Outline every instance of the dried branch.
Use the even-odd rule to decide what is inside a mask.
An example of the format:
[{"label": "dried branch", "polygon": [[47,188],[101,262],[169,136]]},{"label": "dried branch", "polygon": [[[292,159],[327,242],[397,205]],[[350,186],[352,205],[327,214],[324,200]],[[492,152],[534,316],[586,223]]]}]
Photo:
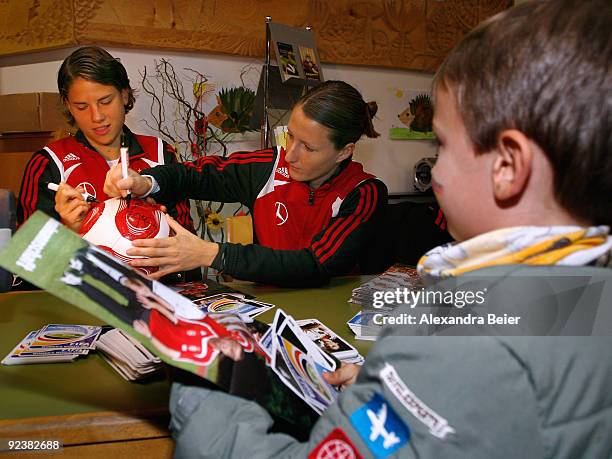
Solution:
[{"label": "dried branch", "polygon": [[[154,127],[149,124],[148,120],[143,120],[148,127],[159,132],[170,140],[175,145],[176,140],[165,127],[165,117],[163,109],[164,107],[163,101],[157,95],[154,88],[150,83],[147,77],[147,69],[145,65],[144,71],[140,73],[142,78],[141,82],[144,91],[151,96],[151,103],[149,109],[151,116],[156,121],[156,126]],[[156,106],[158,110],[155,110]]]},{"label": "dried branch", "polygon": [[[184,74],[180,74],[168,60],[162,59],[155,61],[151,72],[146,67],[140,72],[143,91],[151,97],[149,112],[153,121],[142,120],[148,127],[157,132],[166,140],[173,144],[181,161],[192,160],[201,155],[218,154],[225,157],[228,153],[227,140],[231,134],[214,128],[207,124],[207,118],[202,106],[204,93],[202,93],[204,86],[209,80],[208,76],[192,68],[183,68]],[[206,224],[206,216],[213,210],[219,214],[224,207],[224,203],[197,200],[193,201],[196,215],[195,230],[202,238],[215,241],[212,232]],[[254,67],[250,65],[244,67],[240,74],[241,85],[246,86],[245,77]],[[222,243],[225,239],[225,232],[221,228],[221,234],[216,236]],[[186,83],[189,89],[184,88]]]}]

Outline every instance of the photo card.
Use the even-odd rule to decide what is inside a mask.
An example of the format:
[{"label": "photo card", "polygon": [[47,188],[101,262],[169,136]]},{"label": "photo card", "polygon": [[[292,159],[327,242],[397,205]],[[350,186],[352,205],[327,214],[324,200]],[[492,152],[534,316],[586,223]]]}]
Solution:
[{"label": "photo card", "polygon": [[278,52],[278,58],[279,66],[281,69],[284,81],[290,78],[300,78],[299,68],[297,64],[296,53],[294,49],[293,45],[287,43],[277,42],[276,45]]},{"label": "photo card", "polygon": [[311,80],[322,81],[321,79],[320,64],[318,60],[317,54],[313,48],[306,46],[299,46],[299,52],[301,65],[304,73],[305,78]]},{"label": "photo card", "polygon": [[284,83],[290,80],[302,80],[302,84],[312,85],[324,81],[321,69],[321,65],[316,46],[314,31],[303,28],[291,27],[284,24],[274,23],[270,22],[269,25],[271,37],[281,77]]}]

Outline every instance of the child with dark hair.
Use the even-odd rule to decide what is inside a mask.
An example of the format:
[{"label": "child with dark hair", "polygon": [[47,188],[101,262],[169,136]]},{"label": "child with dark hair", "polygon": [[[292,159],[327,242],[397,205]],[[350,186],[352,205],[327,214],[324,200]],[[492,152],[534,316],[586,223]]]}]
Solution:
[{"label": "child with dark hair", "polygon": [[[457,243],[432,250],[419,261],[419,270],[429,282],[478,283],[488,296],[501,291],[489,305],[503,311],[523,299],[537,317],[542,303],[549,299],[560,314],[551,320],[557,324],[568,309],[581,325],[595,309],[601,322],[594,322],[602,336],[562,336],[464,336],[408,337],[409,327],[389,326],[384,330],[360,371],[347,365],[326,378],[333,384],[351,384],[319,419],[306,443],[270,431],[272,419],[259,405],[219,392],[175,383],[170,402],[177,457],[274,457],[541,458],[612,457],[612,331],[603,317],[609,317],[612,276],[611,200],[612,194],[612,39],[612,10],[608,0],[554,0],[523,3],[486,21],[467,35],[442,65],[434,80],[434,129],[440,142],[439,157],[433,172],[434,189]],[[396,313],[417,315],[424,303],[415,307],[399,306]],[[600,294],[599,310],[585,294],[594,287]],[[446,307],[447,315],[463,308],[458,301]],[[517,326],[516,331],[528,335],[538,334]],[[513,285],[536,286],[521,290],[507,288]],[[530,283],[513,283],[525,277]]]},{"label": "child with dark hair", "polygon": [[[90,46],[77,49],[64,60],[59,70],[57,79],[60,96],[64,104],[66,116],[70,123],[78,128],[76,135],[67,137],[51,143],[33,155],[25,169],[18,203],[18,224],[22,223],[36,210],[41,210],[61,221],[73,230],[78,231],[91,205],[83,199],[82,193],[87,192],[101,202],[108,198],[103,189],[104,179],[111,166],[118,163],[122,138],[128,148],[131,167],[138,170],[161,164],[171,164],[176,162],[175,152],[168,144],[155,137],[133,134],[125,125],[125,115],[133,108],[135,99],[126,70],[121,63],[102,48]],[[168,210],[184,228],[193,230],[188,201],[184,200],[167,202]],[[59,184],[59,189],[55,193],[47,188],[48,183]]]},{"label": "child with dark hair", "polygon": [[366,250],[377,230],[376,224],[386,205],[387,191],[385,185],[373,175],[364,172],[362,165],[352,160],[356,144],[362,136],[377,137],[371,121],[376,112],[376,103],[367,104],[355,88],[343,81],[327,81],[302,97],[293,109],[288,125],[287,148],[235,153],[226,158],[207,156],[190,163],[155,167],[138,174],[131,170],[129,178],[123,179],[118,166],[110,170],[105,187],[107,194],[117,196],[131,189],[134,196],[150,196],[164,204],[167,200],[189,198],[242,203],[252,211],[255,244],[245,245],[204,241],[180,229],[172,220],[168,222],[177,235],[166,239],[143,239],[135,241],[127,254],[150,257],[130,261],[132,266],[161,266],[153,278],[179,270],[211,266],[238,279],[292,286],[312,286],[326,283],[331,277],[369,268]]}]

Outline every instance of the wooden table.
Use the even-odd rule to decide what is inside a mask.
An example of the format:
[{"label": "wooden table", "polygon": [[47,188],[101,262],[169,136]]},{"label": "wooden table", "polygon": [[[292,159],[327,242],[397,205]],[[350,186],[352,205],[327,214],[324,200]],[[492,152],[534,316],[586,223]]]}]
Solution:
[{"label": "wooden table", "polygon": [[[170,382],[162,380],[146,384],[128,383],[95,353],[71,363],[6,366],[0,367],[0,439],[60,439],[64,445],[62,457],[103,457],[124,452],[130,457],[139,452],[154,448],[160,457],[170,457],[173,447],[167,428],[169,420],[167,407]],[[100,325],[100,320],[44,292],[0,293],[0,354],[3,358],[30,331],[51,323]],[[40,452],[33,452],[19,457],[40,457]]]},{"label": "wooden table", "polygon": [[[123,457],[171,457],[173,446],[167,426],[169,421],[168,409],[169,381],[163,380],[142,384],[125,382],[96,352],[72,363],[0,366],[0,439],[60,439],[63,443],[62,457],[108,457],[112,455]],[[355,340],[345,322],[360,309],[346,302],[352,289],[365,280],[357,277],[335,279],[328,287],[316,289],[289,289],[238,282],[228,284],[246,293],[253,294],[260,300],[276,304],[297,319],[317,318],[353,344],[364,356],[373,343]],[[4,357],[29,332],[50,323],[100,325],[100,320],[45,292],[0,293],[0,358]],[[257,318],[268,323],[272,321],[275,309],[271,309]],[[40,451],[18,457],[40,457]]]}]

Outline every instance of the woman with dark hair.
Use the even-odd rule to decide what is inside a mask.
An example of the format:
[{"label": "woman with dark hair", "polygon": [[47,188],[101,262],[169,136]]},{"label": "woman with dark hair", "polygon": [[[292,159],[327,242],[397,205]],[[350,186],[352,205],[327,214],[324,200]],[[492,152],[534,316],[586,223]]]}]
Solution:
[{"label": "woman with dark hair", "polygon": [[[41,210],[61,221],[73,230],[78,231],[90,206],[81,193],[87,192],[101,202],[108,198],[103,189],[106,172],[119,161],[122,139],[128,148],[131,167],[138,170],[161,164],[176,163],[176,157],[171,147],[159,138],[133,134],[125,125],[125,115],[133,108],[135,99],[126,70],[122,64],[103,49],[91,46],[77,49],[64,60],[58,72],[58,87],[68,121],[79,129],[76,134],[51,143],[33,155],[26,167],[21,187],[18,209],[18,224],[22,223],[36,210]],[[184,228],[193,229],[188,202],[184,201],[168,203],[168,210]],[[59,184],[59,189],[55,193],[48,188],[48,183]]]},{"label": "woman with dark hair", "polygon": [[169,224],[176,234],[171,238],[135,241],[127,254],[148,256],[148,260],[132,260],[132,266],[159,266],[160,270],[150,277],[156,278],[172,272],[202,266],[211,266],[236,278],[290,286],[308,286],[324,284],[333,276],[367,270],[367,249],[376,230],[376,223],[386,203],[387,193],[386,186],[372,175],[364,172],[362,165],[352,160],[355,144],[363,136],[378,137],[371,122],[377,108],[375,103],[366,103],[354,87],[342,81],[327,81],[301,98],[293,109],[288,126],[287,148],[235,153],[226,158],[208,155],[190,163],[154,167],[139,174],[130,170],[130,177],[122,180],[120,168],[112,168],[107,176],[105,192],[110,195],[125,195],[127,188],[136,196],[151,196],[159,202],[188,198],[242,203],[252,211],[254,226],[254,245],[206,242],[184,230],[169,218]]}]

